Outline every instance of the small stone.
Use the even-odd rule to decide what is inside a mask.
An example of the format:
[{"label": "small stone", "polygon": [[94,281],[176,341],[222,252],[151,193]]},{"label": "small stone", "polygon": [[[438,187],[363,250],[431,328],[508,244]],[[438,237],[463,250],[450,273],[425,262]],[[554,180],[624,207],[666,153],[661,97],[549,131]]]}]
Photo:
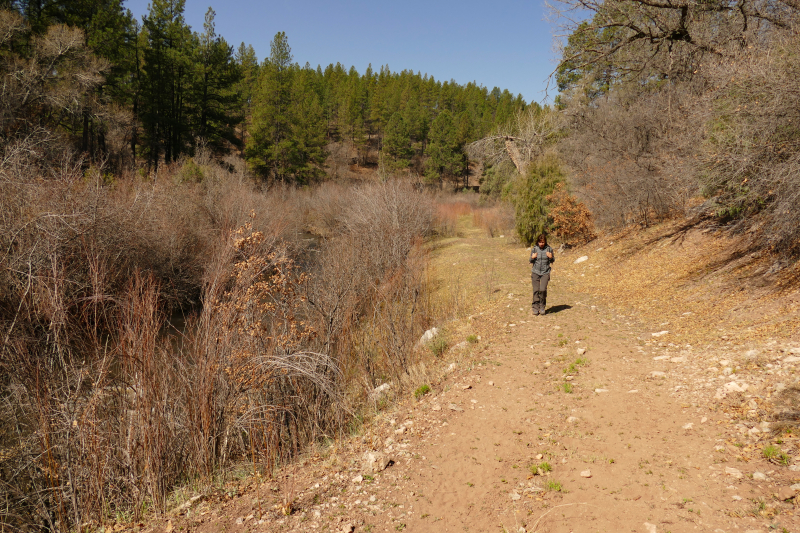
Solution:
[{"label": "small stone", "polygon": [[741,385],[734,381],[724,384],[723,389],[727,392],[744,392],[748,390],[749,386],[746,384],[741,384]]},{"label": "small stone", "polygon": [[656,332],[651,334],[652,337],[660,337],[665,335],[669,333],[669,330],[662,330],[664,331]]},{"label": "small stone", "polygon": [[657,533],[657,530],[656,525],[645,522],[644,525],[645,528],[647,533]]},{"label": "small stone", "polygon": [[686,359],[683,357],[673,357],[669,360],[673,363],[684,363]]},{"label": "small stone", "polygon": [[682,429],[687,430],[692,430],[693,428],[693,423],[688,423],[683,426],[682,425]]},{"label": "small stone", "polygon": [[240,517],[236,519],[235,523],[236,525],[240,525],[244,524],[244,518],[242,517]]},{"label": "small stone", "polygon": [[592,476],[592,474],[590,470],[587,470],[580,472],[580,476],[584,478],[591,478]]},{"label": "small stone", "polygon": [[666,373],[661,371],[654,371],[650,372],[649,377],[654,378],[664,378],[666,377]]},{"label": "small stone", "polygon": [[735,478],[736,479],[740,479],[744,476],[743,475],[740,470],[730,467],[726,467],[725,469],[725,473]]},{"label": "small stone", "polygon": [[658,361],[670,359],[670,356],[666,355],[662,356],[658,356],[653,358],[654,361]]},{"label": "small stone", "polygon": [[169,520],[165,529],[165,533],[170,533],[173,531],[174,527],[171,521],[172,520]]},{"label": "small stone", "polygon": [[737,501],[741,501],[742,499],[742,497],[737,495],[733,495],[732,498],[733,500]]},{"label": "small stone", "polygon": [[441,411],[442,408],[441,405],[438,404],[434,404],[431,406],[431,410],[436,411]]},{"label": "small stone", "polygon": [[542,460],[543,458],[543,454],[537,454],[535,457],[536,460]]},{"label": "small stone", "polygon": [[583,348],[579,348],[576,350],[578,355],[584,355],[586,352],[586,348],[582,347]]},{"label": "small stone", "polygon": [[581,256],[574,261],[574,264],[579,264],[588,260],[590,258],[587,256]]},{"label": "small stone", "polygon": [[795,491],[800,491],[800,483],[796,484],[794,484],[790,486],[791,489]]},{"label": "small stone", "polygon": [[489,381],[488,384],[490,386],[494,386],[494,382],[493,381]]},{"label": "small stone", "polygon": [[363,479],[363,475],[359,475],[355,477],[352,480],[353,483],[358,484],[362,483]]},{"label": "small stone", "polygon": [[610,391],[607,389],[603,389],[599,388],[594,390],[595,393],[606,393]]},{"label": "small stone", "polygon": [[472,385],[468,385],[470,384],[462,386],[461,387],[462,390],[467,390],[472,389]]},{"label": "small stone", "polygon": [[406,428],[405,426],[401,426],[396,430],[394,431],[395,435],[401,435],[405,433],[406,432]]},{"label": "small stone", "polygon": [[788,356],[781,361],[784,363],[789,364],[793,364],[799,362],[800,362],[800,357],[796,356]]},{"label": "small stone", "polygon": [[366,452],[363,457],[363,467],[371,473],[377,473],[382,471],[394,461],[386,454],[379,452]]},{"label": "small stone", "polygon": [[702,417],[700,422],[702,423],[706,423],[708,420],[708,418],[706,417]]},{"label": "small stone", "polygon": [[457,369],[457,364],[455,363],[451,363],[447,368],[447,373],[451,373]]},{"label": "small stone", "polygon": [[521,498],[521,497],[518,493],[514,492],[512,492],[511,495],[511,499],[514,501],[520,500]]},{"label": "small stone", "polygon": [[761,480],[763,481],[767,479],[766,475],[764,473],[758,472],[754,472],[752,476],[754,480]]},{"label": "small stone", "polygon": [[776,498],[782,501],[790,499],[794,497],[796,491],[789,487],[783,487],[775,493]]},{"label": "small stone", "polygon": [[574,424],[575,424],[580,420],[576,417],[571,416],[567,418],[567,423]]},{"label": "small stone", "polygon": [[460,412],[464,411],[463,410],[462,408],[456,405],[457,404],[450,403],[449,405],[448,403],[448,408],[453,411]]},{"label": "small stone", "polygon": [[628,394],[632,394],[640,392],[639,391],[635,389],[628,391]]},{"label": "small stone", "polygon": [[355,525],[351,523],[347,523],[341,528],[341,533],[351,533],[355,531]]}]

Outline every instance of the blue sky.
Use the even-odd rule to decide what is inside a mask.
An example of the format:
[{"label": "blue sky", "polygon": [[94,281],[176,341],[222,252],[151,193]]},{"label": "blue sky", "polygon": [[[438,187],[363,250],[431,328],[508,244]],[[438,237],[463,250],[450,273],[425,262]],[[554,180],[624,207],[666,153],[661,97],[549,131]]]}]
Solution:
[{"label": "blue sky", "polygon": [[[401,2],[354,0],[339,1],[321,0],[186,0],[185,19],[194,31],[201,31],[206,10],[211,7],[216,11],[216,31],[237,48],[241,42],[253,45],[260,61],[269,53],[269,43],[277,32],[285,31],[296,62],[314,66],[340,62],[347,68],[354,66],[362,74],[370,62],[375,70],[387,63],[393,72],[407,69],[429,74],[440,80],[454,80],[461,84],[473,81],[490,89],[495,86],[520,94],[528,101],[544,102],[546,79],[555,67],[551,26],[545,19],[547,13],[543,0],[499,0],[492,2],[468,0],[408,0]],[[126,0],[125,4],[139,20],[147,11],[149,0]],[[550,88],[549,101],[555,96],[555,89]]]}]

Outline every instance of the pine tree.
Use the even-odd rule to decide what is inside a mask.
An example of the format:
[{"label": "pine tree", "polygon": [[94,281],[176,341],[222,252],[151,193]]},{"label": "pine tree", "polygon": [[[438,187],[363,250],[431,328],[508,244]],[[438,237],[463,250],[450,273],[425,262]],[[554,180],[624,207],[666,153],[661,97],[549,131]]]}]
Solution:
[{"label": "pine tree", "polygon": [[194,45],[191,32],[183,17],[185,0],[153,0],[148,15],[144,16],[143,31],[147,41],[144,56],[141,97],[142,108],[140,115],[147,139],[148,161],[150,166],[156,166],[162,154],[165,162],[177,160],[182,154],[187,152],[193,140],[189,126],[190,110],[188,105],[189,93],[192,84]]},{"label": "pine tree", "polygon": [[290,106],[292,97],[293,57],[285,33],[280,31],[275,36],[270,46],[271,52],[260,68],[258,87],[256,93],[251,136],[246,151],[246,157],[252,168],[264,177],[281,181],[289,180],[289,137],[291,130]]},{"label": "pine tree", "polygon": [[401,114],[397,111],[391,117],[386,127],[383,140],[383,155],[388,167],[392,169],[398,169],[407,168],[413,153],[411,146],[411,139],[406,125]]},{"label": "pine tree", "polygon": [[321,176],[325,158],[325,115],[316,86],[316,73],[309,67],[302,69],[292,63],[293,58],[285,33],[279,32],[271,43],[271,54],[261,67],[253,112],[252,131],[245,151],[247,160],[253,169],[268,179],[304,183]]},{"label": "pine tree", "polygon": [[206,14],[203,33],[198,37],[197,56],[195,60],[196,78],[193,91],[196,119],[195,134],[217,153],[224,153],[227,143],[237,146],[240,140],[235,136],[235,128],[243,119],[239,95],[236,91],[236,86],[242,76],[242,71],[234,60],[232,47],[221,37],[216,34],[214,22],[215,13],[210,7]]},{"label": "pine tree", "polygon": [[286,170],[286,174],[290,175],[295,182],[302,184],[308,183],[324,175],[323,167],[326,156],[324,149],[326,141],[325,120],[319,96],[314,87],[315,73],[310,67],[299,70],[295,75],[292,90],[291,121],[292,125],[289,140],[289,166]]},{"label": "pine tree", "polygon": [[240,127],[240,137],[239,144],[242,148],[242,154],[244,154],[244,147],[247,144],[249,128],[251,124],[255,90],[257,86],[259,65],[255,52],[251,44],[246,46],[242,41],[237,51],[235,59],[241,74],[241,77],[235,89],[238,95],[241,108],[240,112],[243,120]]},{"label": "pine tree", "polygon": [[458,178],[464,175],[466,171],[466,158],[461,146],[458,141],[457,132],[451,112],[445,110],[434,119],[429,134],[429,141],[426,151],[428,157],[425,174],[426,180],[430,183],[439,182],[445,178]]}]

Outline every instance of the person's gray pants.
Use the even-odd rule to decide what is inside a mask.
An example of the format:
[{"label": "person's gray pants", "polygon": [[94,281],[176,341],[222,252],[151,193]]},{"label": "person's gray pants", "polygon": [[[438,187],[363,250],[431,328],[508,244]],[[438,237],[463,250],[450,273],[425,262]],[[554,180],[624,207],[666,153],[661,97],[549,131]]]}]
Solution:
[{"label": "person's gray pants", "polygon": [[533,293],[532,309],[537,310],[542,313],[546,310],[547,287],[550,277],[550,273],[541,274],[531,273]]}]

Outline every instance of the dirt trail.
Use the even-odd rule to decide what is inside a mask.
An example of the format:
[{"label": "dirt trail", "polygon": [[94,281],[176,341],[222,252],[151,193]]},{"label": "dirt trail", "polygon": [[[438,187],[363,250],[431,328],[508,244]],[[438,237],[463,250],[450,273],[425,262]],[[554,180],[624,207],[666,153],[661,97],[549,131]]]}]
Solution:
[{"label": "dirt trail", "polygon": [[[794,434],[769,433],[761,421],[772,395],[794,380],[789,343],[767,342],[753,348],[711,343],[703,346],[677,343],[656,324],[641,323],[608,307],[605,299],[589,295],[580,280],[593,266],[591,261],[575,265],[576,253],[556,258],[546,317],[530,315],[530,291],[524,248],[474,233],[446,242],[437,253],[440,272],[452,263],[454,273],[465,265],[460,283],[501,289],[468,319],[448,327],[453,365],[423,398],[400,400],[391,410],[382,412],[367,432],[307,457],[288,482],[244,485],[238,498],[198,502],[164,525],[200,531],[441,531],[565,532],[800,531],[789,487],[800,480],[800,467],[789,466],[800,459]],[[293,499],[294,514],[287,517],[279,513],[281,499]],[[375,473],[364,457],[393,462]],[[767,460],[763,449],[774,442],[778,455]],[[476,343],[461,342],[469,333],[481,337]],[[759,354],[760,367],[746,364]],[[468,293],[465,299],[477,301],[479,296]]]}]

